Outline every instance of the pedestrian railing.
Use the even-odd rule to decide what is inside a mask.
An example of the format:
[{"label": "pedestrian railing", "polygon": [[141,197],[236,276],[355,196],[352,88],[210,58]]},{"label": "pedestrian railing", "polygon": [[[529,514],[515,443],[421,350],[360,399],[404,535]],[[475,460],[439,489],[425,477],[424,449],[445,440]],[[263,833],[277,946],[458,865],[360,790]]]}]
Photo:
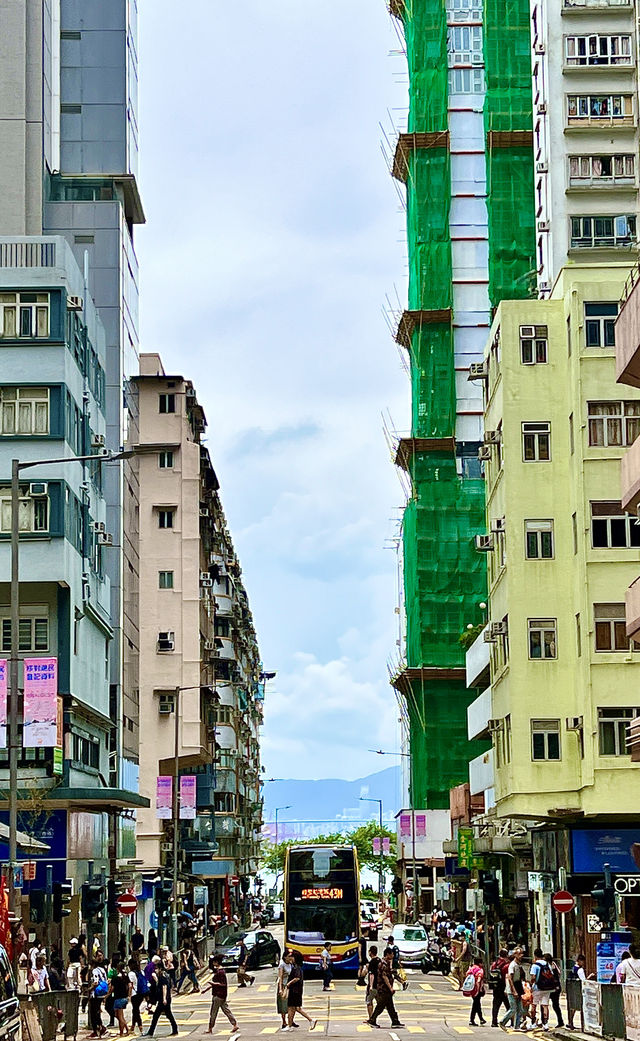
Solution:
[{"label": "pedestrian railing", "polygon": [[617,1039],[635,1038],[640,1036],[640,987],[610,983],[599,983],[593,979],[584,981],[569,979],[565,985],[570,1023],[577,1012],[580,1016],[581,1028],[585,1033]]},{"label": "pedestrian railing", "polygon": [[29,1006],[35,1009],[42,1034],[42,1041],[54,1041],[60,1029],[63,1034],[64,1038],[76,1038],[78,1030],[80,995],[76,989],[67,991],[44,991],[20,997],[21,1010]]}]

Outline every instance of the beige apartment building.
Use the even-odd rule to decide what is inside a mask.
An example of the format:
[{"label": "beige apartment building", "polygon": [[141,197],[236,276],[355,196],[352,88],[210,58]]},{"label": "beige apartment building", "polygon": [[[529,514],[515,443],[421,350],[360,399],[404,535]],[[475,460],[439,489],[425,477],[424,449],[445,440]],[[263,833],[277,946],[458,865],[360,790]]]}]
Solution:
[{"label": "beige apartment building", "polygon": [[179,819],[178,866],[181,875],[191,880],[179,887],[187,909],[195,914],[194,885],[206,891],[208,912],[240,909],[252,875],[256,873],[261,816],[259,727],[261,722],[264,685],[254,627],[237,560],[220,501],[218,481],[202,438],[207,420],[192,383],[180,375],[167,375],[157,354],[140,355],[140,374],[133,381],[138,403],[137,453],[135,459],[140,496],[139,529],[140,589],[140,791],[150,799],[151,807],[138,813],[136,853],[149,884],[145,906],[150,914],[153,909],[153,879],[172,876],[173,860],[173,806],[168,820],[158,816],[156,797],[157,776],[175,776],[176,754],[179,777],[195,775],[196,808]]}]

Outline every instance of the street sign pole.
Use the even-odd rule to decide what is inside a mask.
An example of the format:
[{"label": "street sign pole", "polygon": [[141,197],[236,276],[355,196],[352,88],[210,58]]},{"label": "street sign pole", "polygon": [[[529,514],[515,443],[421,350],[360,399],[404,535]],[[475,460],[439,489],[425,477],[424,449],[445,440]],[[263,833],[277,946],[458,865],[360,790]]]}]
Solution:
[{"label": "street sign pole", "polygon": [[[561,974],[562,986],[566,987],[567,971],[566,927],[566,919],[565,914],[560,914],[560,920],[561,942]],[[563,867],[559,867],[558,878],[561,890],[564,890],[566,885],[566,869]]]}]

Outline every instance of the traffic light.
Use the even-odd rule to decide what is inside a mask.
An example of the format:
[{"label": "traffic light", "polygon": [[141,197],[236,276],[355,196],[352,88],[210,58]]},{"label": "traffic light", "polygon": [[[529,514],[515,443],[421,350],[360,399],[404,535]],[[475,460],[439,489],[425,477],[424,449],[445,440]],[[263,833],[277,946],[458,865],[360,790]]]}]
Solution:
[{"label": "traffic light", "polygon": [[169,911],[171,903],[171,899],[173,888],[173,882],[169,879],[165,879],[155,885],[154,905],[156,912],[160,918],[164,917]]},{"label": "traffic light", "polygon": [[105,887],[101,883],[87,882],[82,885],[81,902],[82,917],[86,921],[90,921],[99,917],[103,914],[105,899]]},{"label": "traffic light", "polygon": [[117,892],[117,885],[114,879],[109,879],[107,882],[107,911],[109,915],[115,914],[117,911],[117,906],[116,901],[118,893]]},{"label": "traffic light", "polygon": [[488,906],[494,906],[498,904],[500,899],[499,884],[498,880],[494,877],[486,874],[482,882],[483,903]]},{"label": "traffic light", "polygon": [[402,879],[396,875],[393,877],[392,884],[392,891],[398,896],[403,890],[403,886]]},{"label": "traffic light", "polygon": [[616,907],[615,902],[615,891],[613,885],[607,883],[607,879],[602,879],[591,892],[591,896],[594,901],[593,912],[603,924],[608,924],[614,919]]},{"label": "traffic light", "polygon": [[53,900],[52,917],[54,922],[61,922],[63,918],[69,915],[71,911],[68,905],[71,901],[73,896],[73,886],[71,881],[65,880],[65,882],[54,883],[53,890]]},{"label": "traffic light", "polygon": [[31,922],[37,924],[45,922],[46,894],[44,890],[31,890],[29,895],[30,907],[29,917]]}]

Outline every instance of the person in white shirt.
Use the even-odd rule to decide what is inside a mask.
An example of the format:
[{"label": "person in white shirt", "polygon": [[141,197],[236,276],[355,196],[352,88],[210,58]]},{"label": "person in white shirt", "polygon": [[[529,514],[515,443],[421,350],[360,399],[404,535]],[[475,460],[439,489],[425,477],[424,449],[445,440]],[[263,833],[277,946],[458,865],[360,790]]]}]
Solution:
[{"label": "person in white shirt", "polygon": [[637,946],[630,944],[629,951],[630,957],[624,960],[619,967],[619,976],[622,983],[629,986],[640,987],[640,952]]}]

